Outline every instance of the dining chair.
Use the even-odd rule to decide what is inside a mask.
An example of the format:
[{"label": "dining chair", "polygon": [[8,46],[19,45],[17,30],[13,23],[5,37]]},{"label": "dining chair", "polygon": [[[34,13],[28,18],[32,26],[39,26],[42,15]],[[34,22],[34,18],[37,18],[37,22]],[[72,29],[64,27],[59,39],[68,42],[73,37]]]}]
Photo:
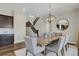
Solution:
[{"label": "dining chair", "polygon": [[71,36],[67,35],[66,34],[64,45],[64,50],[66,50],[67,52],[68,46],[69,37]]},{"label": "dining chair", "polygon": [[59,39],[58,43],[54,45],[47,45],[46,48],[46,52],[47,50],[55,53],[56,53],[57,57],[58,56],[60,52],[63,56],[64,52],[64,49],[63,49],[65,38],[65,36],[64,36],[62,37],[60,38],[62,39]]},{"label": "dining chair", "polygon": [[45,46],[37,46],[37,36],[26,36],[25,39],[25,44],[27,49],[26,50],[26,56],[29,51],[32,55],[36,56],[39,52],[40,53],[45,50]]}]

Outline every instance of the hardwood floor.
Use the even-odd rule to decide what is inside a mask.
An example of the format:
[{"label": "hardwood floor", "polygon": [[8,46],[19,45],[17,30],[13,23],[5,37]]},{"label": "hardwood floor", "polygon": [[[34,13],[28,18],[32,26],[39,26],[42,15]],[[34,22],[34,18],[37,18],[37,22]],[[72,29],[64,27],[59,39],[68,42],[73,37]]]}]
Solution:
[{"label": "hardwood floor", "polygon": [[[13,45],[11,45],[0,47],[0,56],[17,56],[15,52],[16,51],[18,51],[25,48],[25,46],[24,42],[19,42],[21,43],[17,43]],[[75,45],[72,46],[72,44],[69,44],[70,47],[72,47]],[[79,48],[78,50],[78,56],[79,54]],[[23,52],[24,52],[24,51],[23,50]],[[20,53],[21,53],[21,52],[20,51]]]},{"label": "hardwood floor", "polygon": [[20,49],[24,48],[25,46],[24,42],[19,42],[21,43],[18,43],[6,46],[0,47],[0,56],[15,56],[15,55],[14,51]]}]

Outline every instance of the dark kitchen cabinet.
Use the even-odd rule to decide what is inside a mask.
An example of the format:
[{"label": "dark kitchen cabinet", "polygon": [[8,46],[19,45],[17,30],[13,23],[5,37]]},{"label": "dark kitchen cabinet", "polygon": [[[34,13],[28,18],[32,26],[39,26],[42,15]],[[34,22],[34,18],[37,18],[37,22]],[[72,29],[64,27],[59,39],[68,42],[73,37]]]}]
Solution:
[{"label": "dark kitchen cabinet", "polygon": [[[13,16],[1,15],[0,13],[0,28],[6,29],[4,28],[13,29]],[[9,34],[5,31],[2,31],[7,33],[5,34],[6,33],[2,34],[0,32],[0,46],[9,45],[14,43],[14,34]]]},{"label": "dark kitchen cabinet", "polygon": [[11,16],[0,15],[0,28],[13,28],[13,17]]},{"label": "dark kitchen cabinet", "polygon": [[12,44],[14,43],[14,35],[12,34],[6,34],[8,35],[4,34],[1,34],[0,37],[0,46],[2,46]]}]

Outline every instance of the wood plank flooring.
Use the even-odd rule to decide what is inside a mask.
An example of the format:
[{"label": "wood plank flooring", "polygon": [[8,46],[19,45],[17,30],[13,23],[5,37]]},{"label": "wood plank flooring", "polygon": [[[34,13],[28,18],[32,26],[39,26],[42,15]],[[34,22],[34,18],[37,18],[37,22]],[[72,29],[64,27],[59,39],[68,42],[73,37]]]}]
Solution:
[{"label": "wood plank flooring", "polygon": [[10,57],[10,55],[15,56],[15,55],[14,51],[20,49],[24,48],[25,46],[24,42],[19,42],[21,43],[18,43],[6,46],[0,47],[0,56],[5,56],[9,55]]},{"label": "wood plank flooring", "polygon": [[[25,43],[23,42],[19,42],[21,43],[17,43],[13,45],[11,45],[0,47],[0,56],[16,56],[15,51],[18,51],[20,49],[25,48]],[[79,55],[79,48],[78,50],[78,57]],[[69,46],[71,45],[73,44],[69,44]]]}]

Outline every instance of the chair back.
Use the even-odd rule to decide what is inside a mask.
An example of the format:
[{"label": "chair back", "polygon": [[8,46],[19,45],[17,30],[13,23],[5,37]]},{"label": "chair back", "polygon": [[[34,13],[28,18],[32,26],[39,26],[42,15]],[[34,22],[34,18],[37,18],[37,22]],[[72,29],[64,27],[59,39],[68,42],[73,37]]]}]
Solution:
[{"label": "chair back", "polygon": [[34,53],[35,50],[36,52],[37,46],[37,36],[26,36],[25,42],[26,46],[26,47],[29,51]]},{"label": "chair back", "polygon": [[59,51],[63,48],[65,40],[65,36],[63,36],[60,40],[59,38],[58,45],[58,51]]}]

